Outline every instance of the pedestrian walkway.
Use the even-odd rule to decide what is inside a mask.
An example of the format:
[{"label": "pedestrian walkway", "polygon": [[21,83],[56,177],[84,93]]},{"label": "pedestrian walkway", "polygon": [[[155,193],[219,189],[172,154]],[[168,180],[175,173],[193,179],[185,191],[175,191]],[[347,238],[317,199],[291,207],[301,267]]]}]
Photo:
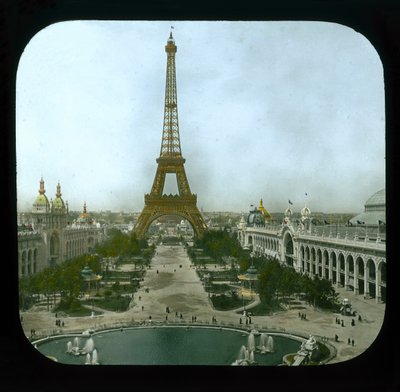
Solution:
[{"label": "pedestrian walkway", "polygon": [[[55,314],[44,310],[22,312],[24,331],[28,337],[32,328],[39,336],[62,332],[75,332],[126,323],[139,323],[148,321],[173,323],[178,322],[192,322],[195,316],[197,322],[211,323],[215,318],[217,323],[240,326],[241,308],[229,311],[218,311],[214,309],[200,279],[192,265],[184,247],[161,245],[156,248],[156,253],[152,260],[150,268],[146,272],[140,288],[134,295],[130,307],[126,312],[118,313],[105,311],[100,317],[68,317],[63,319],[64,328],[55,327]],[[298,309],[290,309],[265,316],[252,316],[252,323],[248,328],[269,329],[307,336],[311,334],[318,337],[324,337],[336,347],[337,355],[332,362],[338,362],[350,359],[365,351],[376,338],[381,327],[384,315],[385,305],[376,303],[373,299],[369,300],[339,287],[338,291],[341,298],[348,298],[357,312],[361,316],[362,322],[355,317],[355,325],[351,326],[351,317],[320,310],[306,304],[300,313],[307,315],[305,319],[300,317]],[[258,303],[259,298],[251,304],[255,307]],[[337,323],[338,318],[343,321],[343,325]],[[354,346],[347,342],[354,339]],[[251,305],[246,305],[246,310],[251,309]],[[334,342],[335,334],[339,340]]]}]

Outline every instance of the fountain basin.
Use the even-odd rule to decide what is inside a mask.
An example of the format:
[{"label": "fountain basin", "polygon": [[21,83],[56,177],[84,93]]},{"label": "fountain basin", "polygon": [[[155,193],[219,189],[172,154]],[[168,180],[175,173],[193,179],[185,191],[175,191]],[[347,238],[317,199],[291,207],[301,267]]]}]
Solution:
[{"label": "fountain basin", "polygon": [[[192,326],[165,326],[149,327],[136,327],[95,332],[89,337],[80,336],[81,346],[86,348],[88,339],[93,339],[90,345],[92,350],[96,349],[96,362],[103,365],[232,365],[237,359],[242,346],[247,346],[250,335],[242,330],[229,328]],[[274,351],[267,354],[260,354],[257,349],[253,352],[254,364],[268,366],[274,366],[282,364],[282,359],[286,354],[297,351],[303,339],[270,332],[274,340]],[[77,356],[67,353],[68,343],[74,340],[74,335],[60,337],[53,337],[47,340],[34,342],[38,351],[44,355],[56,358],[59,363],[81,365],[89,361],[86,355]],[[259,344],[258,338],[251,338],[251,345],[255,347]]]}]

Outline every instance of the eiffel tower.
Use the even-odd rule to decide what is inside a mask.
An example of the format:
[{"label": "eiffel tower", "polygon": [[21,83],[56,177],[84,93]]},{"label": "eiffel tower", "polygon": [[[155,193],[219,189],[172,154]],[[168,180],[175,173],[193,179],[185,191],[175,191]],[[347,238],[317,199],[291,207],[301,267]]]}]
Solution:
[{"label": "eiffel tower", "polygon": [[[182,156],[180,143],[178,119],[176,79],[175,58],[177,47],[171,32],[165,48],[167,55],[166,86],[165,95],[164,120],[160,156],[156,160],[158,165],[150,194],[145,194],[145,206],[133,228],[138,238],[145,238],[148,228],[153,221],[164,215],[177,215],[187,220],[192,226],[197,237],[202,237],[207,228],[203,218],[197,207],[197,195],[191,193],[189,184],[184,167],[185,160]],[[178,188],[179,195],[167,195],[163,193],[166,175],[168,173],[175,174]]]}]

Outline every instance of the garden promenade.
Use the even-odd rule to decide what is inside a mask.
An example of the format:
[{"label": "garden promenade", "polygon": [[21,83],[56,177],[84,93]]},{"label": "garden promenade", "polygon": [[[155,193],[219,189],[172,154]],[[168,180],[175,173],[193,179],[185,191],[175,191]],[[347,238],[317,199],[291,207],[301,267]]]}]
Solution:
[{"label": "garden promenade", "polygon": [[[238,310],[228,311],[218,311],[214,309],[194,266],[192,265],[184,247],[180,246],[159,245],[139,289],[134,295],[128,310],[120,313],[105,311],[99,316],[91,317],[61,317],[65,325],[60,327],[55,325],[55,314],[42,309],[34,308],[21,314],[24,333],[29,337],[33,328],[37,336],[43,336],[55,333],[82,332],[84,330],[146,322],[151,323],[190,323],[213,324],[212,319],[217,319],[215,324],[239,327],[244,327],[244,319]],[[266,316],[251,316],[251,324],[245,327],[288,332],[305,336],[312,335],[326,339],[336,348],[337,354],[332,363],[351,359],[363,352],[369,347],[379,333],[384,317],[385,305],[376,303],[374,299],[365,299],[341,288],[337,288],[341,298],[348,298],[357,312],[354,326],[350,325],[352,318],[317,309],[305,304]],[[336,322],[337,318],[344,321],[343,326]],[[348,339],[354,340],[354,346],[348,343]],[[215,265],[209,265],[208,269],[214,269]],[[301,318],[298,314],[305,314],[306,318]],[[251,312],[251,305],[245,308]],[[338,335],[338,342],[333,338]],[[124,270],[129,266],[123,265]],[[357,319],[361,315],[361,322]]]}]

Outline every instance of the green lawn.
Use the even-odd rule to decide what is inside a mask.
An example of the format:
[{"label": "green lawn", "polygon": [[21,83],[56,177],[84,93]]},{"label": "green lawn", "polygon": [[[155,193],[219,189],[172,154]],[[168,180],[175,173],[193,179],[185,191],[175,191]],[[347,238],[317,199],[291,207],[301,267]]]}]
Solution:
[{"label": "green lawn", "polygon": [[93,300],[94,307],[98,307],[106,310],[118,312],[122,312],[127,310],[131,299],[130,297],[122,296],[112,296],[108,297],[102,298],[97,298]]},{"label": "green lawn", "polygon": [[[243,306],[243,300],[235,297],[227,296],[223,294],[224,295],[213,295],[211,296],[211,300],[213,305],[216,310],[230,310],[238,308],[242,306]],[[250,303],[251,301],[244,300],[244,305],[246,305]]]},{"label": "green lawn", "polygon": [[269,304],[262,302],[259,303],[259,304],[254,307],[253,307],[248,311],[253,315],[258,316],[262,316],[269,315],[273,312],[285,310],[278,304]]}]

